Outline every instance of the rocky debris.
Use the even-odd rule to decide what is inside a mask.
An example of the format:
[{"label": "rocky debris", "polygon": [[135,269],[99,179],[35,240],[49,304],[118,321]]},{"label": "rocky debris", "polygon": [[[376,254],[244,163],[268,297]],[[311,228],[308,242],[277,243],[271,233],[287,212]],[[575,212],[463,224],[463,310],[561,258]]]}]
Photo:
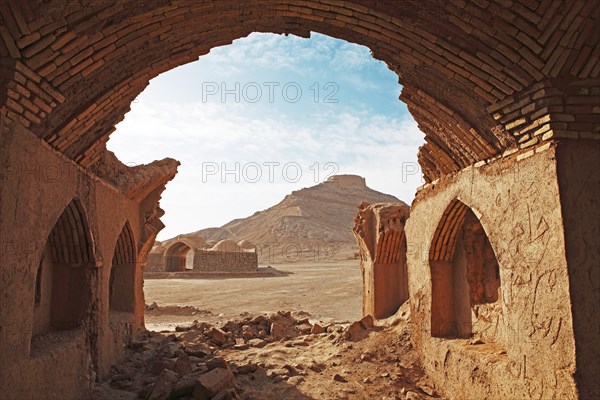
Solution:
[{"label": "rocky debris", "polygon": [[233,375],[227,366],[225,368],[219,367],[215,368],[204,374],[200,375],[196,381],[195,387],[193,391],[193,398],[200,400],[209,400],[219,396],[223,392],[230,393],[231,397],[235,391],[234,386]]},{"label": "rocky debris", "polygon": [[212,328],[208,333],[208,334],[213,341],[218,345],[222,345],[226,343],[227,343],[227,336],[226,332],[220,329],[216,328]]},{"label": "rocky debris", "polygon": [[[251,398],[236,386],[237,379],[243,382],[255,382],[259,380],[275,383],[285,381],[294,386],[306,381],[308,375],[326,375],[335,382],[351,385],[339,385],[346,396],[353,387],[385,380],[393,384],[398,374],[382,374],[381,370],[370,378],[356,376],[352,368],[343,368],[342,354],[348,354],[352,363],[370,362],[375,367],[378,363],[388,362],[400,365],[400,360],[388,348],[385,353],[372,348],[364,349],[357,343],[379,328],[375,326],[372,318],[367,317],[355,322],[324,325],[313,323],[307,318],[299,314],[294,315],[288,312],[278,312],[271,315],[247,316],[242,319],[224,322],[217,326],[204,322],[196,321],[172,334],[145,332],[132,339],[126,350],[125,361],[111,369],[110,379],[98,393],[99,399],[109,398],[100,394],[107,390],[136,394],[139,398],[156,400],[165,399],[244,399]],[[310,352],[313,345],[337,348],[335,356],[325,359],[318,355],[298,363],[286,362],[277,356],[273,359],[247,358],[239,353],[246,350],[255,354],[266,353],[282,354],[282,349],[289,348],[293,352]],[[427,395],[434,393],[423,380],[414,390]],[[238,362],[229,362],[221,356],[225,354],[240,354]],[[404,349],[409,347],[408,339],[398,334],[397,339]]]},{"label": "rocky debris", "polygon": [[311,334],[315,334],[315,335],[319,334],[324,333],[326,332],[325,328],[324,328],[320,325],[319,324],[315,324],[311,329]]},{"label": "rocky debris", "polygon": [[[188,316],[209,316],[213,315],[211,311],[197,308],[192,306],[160,306],[155,302],[145,305],[145,312],[154,315],[165,315]],[[178,327],[182,330],[186,327]]]},{"label": "rocky debris", "polygon": [[189,357],[183,350],[178,350],[176,354],[177,355],[177,359],[175,363],[175,372],[177,372],[180,377],[187,375],[192,373],[193,368]]},{"label": "rocky debris", "polygon": [[407,400],[422,400],[422,398],[416,393],[412,391],[407,391],[405,398]]},{"label": "rocky debris", "polygon": [[177,398],[191,395],[196,387],[196,383],[200,375],[206,371],[199,371],[187,375],[178,380],[175,385],[171,393],[171,398]]},{"label": "rocky debris", "polygon": [[374,329],[374,321],[373,317],[369,315],[358,321],[352,323],[347,327],[343,333],[343,337],[347,340],[354,341],[361,340],[368,335],[370,330]]},{"label": "rocky debris", "polygon": [[237,367],[237,373],[240,374],[247,374],[255,372],[258,368],[259,367],[255,364],[246,364],[248,365],[244,365]]},{"label": "rocky debris", "polygon": [[147,400],[165,400],[169,398],[174,387],[178,380],[178,375],[174,372],[167,369],[164,369],[153,386],[152,389],[147,397]]},{"label": "rocky debris", "polygon": [[360,320],[360,323],[367,329],[373,328],[375,325],[373,316],[369,315],[367,315]]},{"label": "rocky debris", "polygon": [[253,347],[261,348],[266,346],[267,342],[265,340],[259,339],[252,339],[248,341],[248,344]]}]

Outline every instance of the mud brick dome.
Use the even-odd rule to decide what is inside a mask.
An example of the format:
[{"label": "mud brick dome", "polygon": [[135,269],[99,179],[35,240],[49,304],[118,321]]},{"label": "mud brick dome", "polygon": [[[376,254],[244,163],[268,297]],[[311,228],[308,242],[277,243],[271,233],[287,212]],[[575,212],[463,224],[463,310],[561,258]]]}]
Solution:
[{"label": "mud brick dome", "polygon": [[[152,78],[256,31],[305,36],[317,32],[366,46],[396,74],[403,89],[401,96],[426,137],[418,157],[426,181],[409,210],[363,205],[357,223],[366,286],[365,310],[375,310],[384,303],[386,316],[405,300],[410,302],[412,320],[419,329],[413,340],[428,373],[449,398],[598,398],[600,340],[597,333],[599,293],[600,219],[598,188],[600,184],[600,6],[597,0],[352,0],[254,0],[246,1],[146,0],[3,0],[0,6],[0,245],[0,388],[10,382],[9,398],[34,398],[38,392],[57,399],[84,398],[98,377],[105,377],[134,333],[143,329],[143,269],[158,232],[163,228],[159,201],[166,184],[177,174],[178,161],[168,159],[130,168],[105,149],[108,138]],[[474,350],[465,337],[479,335],[486,345]],[[387,287],[382,276],[403,280]],[[397,247],[381,241],[390,237],[398,238]],[[69,287],[63,298],[52,294]],[[50,169],[56,179],[42,179]],[[52,348],[43,344],[56,337]],[[347,177],[344,183],[360,184]]]}]

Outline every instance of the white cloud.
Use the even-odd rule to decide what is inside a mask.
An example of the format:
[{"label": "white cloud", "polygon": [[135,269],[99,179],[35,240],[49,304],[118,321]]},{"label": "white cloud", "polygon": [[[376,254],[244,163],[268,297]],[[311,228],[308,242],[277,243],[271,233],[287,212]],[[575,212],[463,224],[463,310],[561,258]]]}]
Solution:
[{"label": "white cloud", "polygon": [[[176,178],[167,187],[160,205],[167,212],[163,219],[167,227],[160,235],[161,239],[211,226],[219,226],[234,218],[244,217],[273,205],[293,190],[314,185],[324,178],[326,162],[338,164],[340,174],[358,174],[366,177],[368,185],[374,189],[394,195],[410,203],[417,186],[421,185],[420,176],[414,174],[418,146],[423,142],[423,136],[412,119],[398,107],[396,78],[385,66],[371,58],[368,49],[319,35],[310,40],[272,35],[254,34],[229,46],[215,49],[195,65],[191,64],[156,79],[142,95],[108,142],[108,146],[123,162],[140,164],[167,157],[174,157],[183,163]],[[355,90],[340,90],[340,104],[307,103],[289,104],[284,102],[259,104],[214,101],[206,103],[199,101],[198,89],[200,81],[217,81],[227,75],[252,76],[259,80],[281,73],[280,80],[294,79],[295,73],[315,73],[326,80],[333,76],[351,82],[355,81]],[[234,174],[202,176],[212,164],[232,170],[238,168],[242,175],[244,166],[260,165],[263,176],[256,184],[245,181],[243,176],[235,183]],[[286,181],[282,173],[283,165],[297,162],[302,168],[302,178],[297,182]],[[266,162],[278,162],[274,182],[269,182]],[[317,182],[310,168],[319,163],[320,173]],[[384,93],[386,97],[378,97],[374,94]],[[254,176],[250,167],[246,172]]]},{"label": "white cloud", "polygon": [[[403,163],[416,164],[416,149],[422,140],[422,134],[411,119],[391,119],[382,115],[347,114],[333,115],[325,121],[300,125],[288,121],[285,117],[256,120],[245,114],[242,106],[230,110],[230,104],[161,104],[157,106],[140,102],[119,126],[107,145],[125,162],[146,163],[169,156],[177,158],[182,164],[178,176],[169,185],[161,204],[167,213],[163,219],[167,226],[161,237],[165,238],[209,226],[218,226],[234,218],[242,217],[275,204],[286,194],[301,187],[316,185],[309,168],[318,162],[322,169],[325,163],[334,161],[339,167],[339,173],[356,173],[367,177],[368,183],[375,189],[395,195],[409,202],[420,182],[415,175],[407,183],[402,183]],[[282,174],[282,166],[291,162],[299,163],[303,170],[303,179],[297,183],[286,182]],[[247,175],[252,180],[255,175],[248,163],[256,163],[261,166],[263,177],[258,183],[244,182],[243,169],[247,166]],[[266,162],[279,162],[274,183],[268,181]],[[223,176],[223,169],[240,171],[239,183],[233,174]],[[220,174],[203,176],[213,165],[217,165]]]}]

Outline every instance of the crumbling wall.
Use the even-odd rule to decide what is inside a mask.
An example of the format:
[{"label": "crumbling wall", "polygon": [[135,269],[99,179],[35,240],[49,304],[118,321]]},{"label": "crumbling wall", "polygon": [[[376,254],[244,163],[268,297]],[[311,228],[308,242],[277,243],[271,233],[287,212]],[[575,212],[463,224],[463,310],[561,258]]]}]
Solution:
[{"label": "crumbling wall", "polygon": [[226,252],[206,250],[197,250],[194,255],[194,271],[205,272],[223,272],[227,273],[240,272],[256,272],[258,268],[258,257],[257,253],[252,251],[234,252]]},{"label": "crumbling wall", "polygon": [[[452,398],[577,398],[577,391],[573,375],[576,369],[572,308],[577,308],[570,296],[570,270],[579,266],[568,264],[564,236],[565,225],[561,211],[557,174],[555,146],[545,145],[534,151],[522,152],[476,168],[470,168],[422,189],[413,204],[406,229],[408,243],[409,287],[412,319],[416,325],[414,341],[422,356],[423,364],[442,392]],[[500,287],[498,309],[487,320],[481,315],[471,314],[473,327],[478,327],[486,334],[477,334],[472,338],[435,337],[432,324],[432,275],[438,271],[452,271],[454,258],[446,261],[431,249],[441,223],[449,214],[456,199],[477,217],[485,231],[498,262]],[[584,363],[576,368],[587,368]]]},{"label": "crumbling wall", "polygon": [[361,258],[361,268],[363,279],[363,315],[370,315],[377,319],[392,316],[408,298],[406,255],[406,239],[404,233],[404,227],[410,211],[410,207],[404,204],[368,204],[364,203],[359,206],[353,231],[357,241]]},{"label": "crumbling wall", "polygon": [[[111,365],[122,356],[122,347],[133,333],[144,328],[142,263],[145,256],[140,250],[144,247],[143,232],[151,214],[135,199],[131,199],[115,186],[86,171],[48,146],[20,125],[4,126],[0,136],[0,289],[0,383],[2,398],[32,398],[65,399],[85,398],[87,391],[98,375],[104,376]],[[88,263],[79,267],[84,269],[83,289],[88,297],[83,304],[80,321],[69,330],[54,328],[34,326],[36,305],[36,283],[43,254],[57,221],[61,224],[68,222],[88,236],[92,256]],[[110,319],[110,275],[118,239],[127,222],[130,226],[136,254],[136,262],[129,265],[128,286],[134,288],[128,303],[131,307],[127,312],[120,311],[118,317]],[[38,292],[43,295],[53,281],[41,279]],[[68,211],[67,206],[75,200],[81,212]],[[78,262],[78,254],[66,254],[69,263]],[[167,168],[172,179],[176,169],[176,164]],[[42,268],[42,276],[50,270]],[[76,299],[65,298],[71,303]]]},{"label": "crumbling wall", "polygon": [[[582,147],[559,155],[559,184],[553,149],[538,154],[536,146],[559,139],[598,139],[598,15],[597,0],[577,1],[567,7],[554,0],[504,2],[382,1],[294,1],[212,2],[207,5],[157,1],[144,4],[129,0],[108,7],[104,2],[87,0],[65,7],[64,1],[5,1],[0,11],[2,74],[0,81],[0,123],[19,125],[1,134],[0,239],[1,246],[0,383],[11,386],[14,397],[77,398],[83,389],[114,357],[118,341],[106,326],[110,263],[122,223],[130,221],[138,250],[136,262],[143,264],[162,223],[158,199],[175,166],[168,160],[147,167],[126,168],[106,153],[105,143],[136,97],[160,73],[192,61],[213,49],[256,31],[309,35],[312,30],[367,46],[397,74],[404,89],[401,97],[427,137],[418,157],[426,181],[439,183],[420,192],[407,226],[409,283],[414,319],[422,328],[415,341],[423,348],[425,365],[453,397],[574,397],[572,373],[577,369],[577,383],[583,396],[594,392],[598,360],[597,332],[590,334],[585,321],[597,321],[597,247],[592,247],[597,231],[590,227],[590,217],[598,216],[596,193],[572,191],[571,185],[584,179],[576,171],[597,171],[596,153]],[[475,212],[488,236],[500,268],[502,314],[485,324],[498,327],[494,341],[472,351],[459,340],[430,339],[431,279],[432,263],[453,260],[430,260],[428,249],[445,208],[457,197]],[[86,321],[89,333],[71,335],[73,341],[59,346],[51,356],[28,357],[37,268],[49,233],[65,208],[76,196],[82,202],[95,248],[95,258],[88,277],[92,293]],[[136,268],[136,304],[143,304],[140,268]],[[518,151],[522,153],[477,169],[471,167]],[[135,311],[131,327],[141,326],[142,314]],[[588,214],[580,204],[596,208]]]},{"label": "crumbling wall", "polygon": [[148,255],[146,265],[143,272],[164,272],[165,268],[164,257],[162,253],[150,253]]}]

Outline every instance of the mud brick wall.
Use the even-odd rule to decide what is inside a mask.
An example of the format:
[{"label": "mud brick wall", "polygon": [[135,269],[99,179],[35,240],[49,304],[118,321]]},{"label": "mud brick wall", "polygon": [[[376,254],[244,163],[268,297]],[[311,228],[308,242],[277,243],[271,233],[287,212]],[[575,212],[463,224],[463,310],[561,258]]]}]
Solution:
[{"label": "mud brick wall", "polygon": [[258,257],[256,252],[225,252],[215,251],[197,250],[194,255],[194,271],[205,272],[256,272],[258,267]]}]

